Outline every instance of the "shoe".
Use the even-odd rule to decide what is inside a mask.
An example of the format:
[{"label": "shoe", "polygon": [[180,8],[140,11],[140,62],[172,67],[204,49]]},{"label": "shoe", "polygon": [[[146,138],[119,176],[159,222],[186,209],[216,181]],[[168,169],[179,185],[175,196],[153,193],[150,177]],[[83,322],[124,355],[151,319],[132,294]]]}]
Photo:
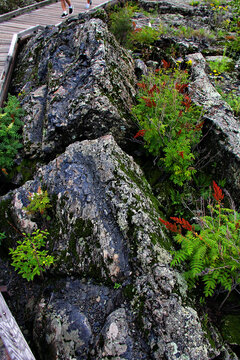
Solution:
[{"label": "shoe", "polygon": [[65,11],[64,11],[61,16],[61,18],[64,18],[68,16],[68,13]]},{"label": "shoe", "polygon": [[69,15],[73,13],[73,6],[71,7],[69,7]]}]

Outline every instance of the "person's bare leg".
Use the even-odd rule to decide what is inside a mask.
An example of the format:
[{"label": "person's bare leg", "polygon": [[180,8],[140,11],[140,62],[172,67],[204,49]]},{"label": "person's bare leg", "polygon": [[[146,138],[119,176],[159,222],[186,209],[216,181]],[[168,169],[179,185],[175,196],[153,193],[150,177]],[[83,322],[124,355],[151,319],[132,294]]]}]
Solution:
[{"label": "person's bare leg", "polygon": [[63,12],[66,12],[66,5],[65,0],[61,0],[61,4]]}]

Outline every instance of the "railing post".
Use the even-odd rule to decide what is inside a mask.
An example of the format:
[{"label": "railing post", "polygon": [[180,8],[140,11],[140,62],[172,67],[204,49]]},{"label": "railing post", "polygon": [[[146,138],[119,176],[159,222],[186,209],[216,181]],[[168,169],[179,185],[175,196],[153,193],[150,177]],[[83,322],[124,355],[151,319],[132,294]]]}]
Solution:
[{"label": "railing post", "polygon": [[0,336],[4,344],[8,354],[11,360],[36,360],[29,347],[15,319],[11,313],[1,293],[0,294]]}]

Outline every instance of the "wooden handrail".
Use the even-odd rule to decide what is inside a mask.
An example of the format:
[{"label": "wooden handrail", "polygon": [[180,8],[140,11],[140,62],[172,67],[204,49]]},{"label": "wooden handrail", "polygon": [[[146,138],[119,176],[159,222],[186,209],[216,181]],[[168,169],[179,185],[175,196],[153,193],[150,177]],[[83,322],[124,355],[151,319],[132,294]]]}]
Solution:
[{"label": "wooden handrail", "polygon": [[58,0],[45,0],[34,4],[23,7],[4,14],[0,15],[0,23],[8,20],[12,18],[23,14],[28,13],[33,10],[40,8],[55,2],[58,2]]},{"label": "wooden handrail", "polygon": [[12,360],[36,360],[25,339],[16,321],[8,307],[1,293],[0,294],[0,336],[4,344],[8,354]]},{"label": "wooden handrail", "polygon": [[42,27],[44,26],[36,25],[13,35],[10,47],[8,53],[4,68],[1,74],[0,75],[0,107],[3,107],[4,101],[6,100],[9,84],[11,80],[11,77],[13,70],[16,56],[19,43],[20,40],[23,40],[30,36],[40,28],[44,28]]}]

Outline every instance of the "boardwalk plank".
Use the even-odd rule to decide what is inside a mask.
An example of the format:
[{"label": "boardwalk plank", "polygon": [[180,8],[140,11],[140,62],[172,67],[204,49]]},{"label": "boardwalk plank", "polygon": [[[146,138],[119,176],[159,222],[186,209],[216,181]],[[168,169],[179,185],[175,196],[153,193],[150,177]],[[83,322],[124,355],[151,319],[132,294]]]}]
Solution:
[{"label": "boardwalk plank", "polygon": [[9,355],[12,360],[36,360],[22,334],[20,329],[10,311],[1,293],[0,294],[0,336],[4,344],[7,349]]},{"label": "boardwalk plank", "polygon": [[[8,54],[8,49],[11,43],[13,35],[28,29],[36,25],[44,26],[51,25],[57,25],[66,20],[61,18],[62,10],[60,2],[55,2],[46,6],[35,9],[28,13],[16,16],[11,19],[0,23],[0,78],[3,78],[3,72],[6,67],[6,63]],[[79,13],[87,11],[86,6],[87,0],[71,0],[74,7],[74,14],[70,16],[75,16]],[[92,9],[99,5],[103,4],[105,0],[93,0],[94,4],[90,7]]]}]

